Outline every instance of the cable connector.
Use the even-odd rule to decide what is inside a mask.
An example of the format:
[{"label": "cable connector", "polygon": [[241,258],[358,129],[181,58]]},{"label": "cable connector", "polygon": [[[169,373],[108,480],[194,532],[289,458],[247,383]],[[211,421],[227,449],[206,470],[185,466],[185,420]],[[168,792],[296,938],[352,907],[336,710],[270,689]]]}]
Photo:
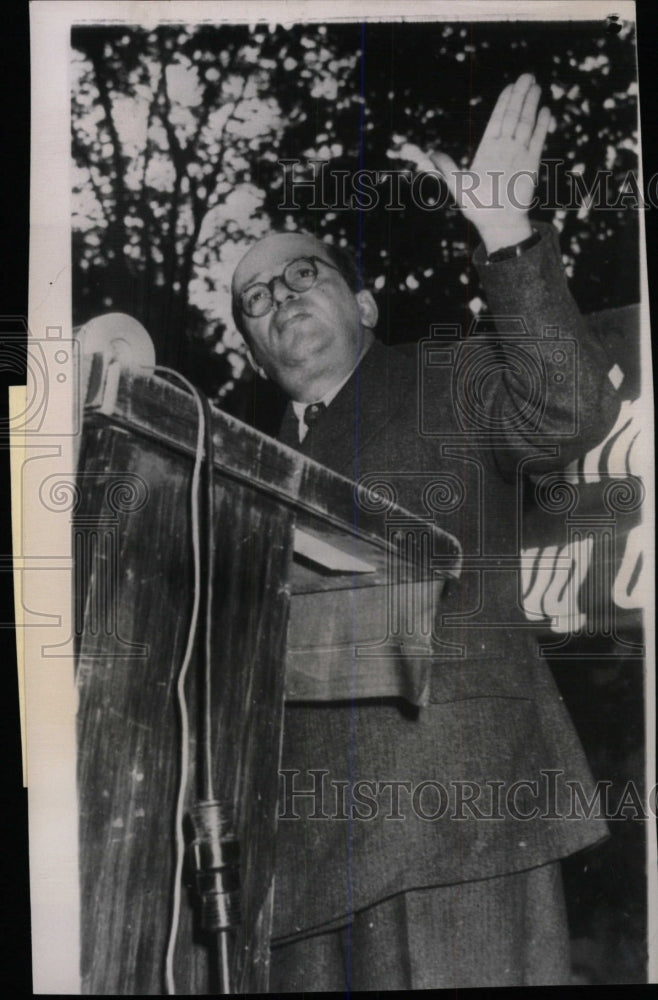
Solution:
[{"label": "cable connector", "polygon": [[231,929],[241,923],[240,900],[239,844],[232,829],[230,804],[214,800],[199,802],[189,813],[195,836],[189,846],[188,855],[194,878],[195,887],[201,902],[201,924],[204,929],[215,932]]}]

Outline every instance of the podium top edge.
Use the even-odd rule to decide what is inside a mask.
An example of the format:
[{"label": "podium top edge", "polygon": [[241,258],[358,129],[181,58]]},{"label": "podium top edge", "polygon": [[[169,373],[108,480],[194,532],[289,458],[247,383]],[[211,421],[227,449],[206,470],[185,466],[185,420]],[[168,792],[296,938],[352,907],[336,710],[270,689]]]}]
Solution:
[{"label": "podium top edge", "polygon": [[[385,544],[392,525],[405,526],[421,525],[431,533],[434,552],[456,566],[462,553],[459,541],[428,517],[424,518],[393,503],[378,493],[331,470],[215,407],[211,405],[214,446],[214,464],[218,473],[248,483],[257,491],[269,494],[294,507],[304,524],[316,517],[345,531]],[[197,406],[191,393],[156,374],[133,371],[96,355],[86,359],[83,428],[99,418],[190,457],[195,454],[198,429]]]}]

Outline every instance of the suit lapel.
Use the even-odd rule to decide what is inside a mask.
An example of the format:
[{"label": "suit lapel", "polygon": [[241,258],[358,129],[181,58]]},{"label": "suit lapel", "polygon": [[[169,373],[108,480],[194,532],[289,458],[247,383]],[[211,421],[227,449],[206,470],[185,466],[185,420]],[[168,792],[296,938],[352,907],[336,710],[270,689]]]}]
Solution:
[{"label": "suit lapel", "polygon": [[[401,353],[385,348],[380,342],[375,341],[357,369],[329,406],[325,414],[309,431],[301,446],[296,439],[293,446],[309,457],[350,478],[355,478],[359,475],[358,458],[375,438],[384,434],[384,428],[392,419],[409,392],[415,392],[414,382],[415,370],[413,365],[400,364]],[[289,415],[297,423],[290,405],[281,429],[280,441],[286,433],[285,443],[289,443],[290,432]],[[293,433],[297,440],[296,425]]]},{"label": "suit lapel", "polygon": [[293,410],[291,402],[289,401],[284,412],[282,422],[277,435],[277,440],[289,447],[299,450],[300,446],[298,430],[298,420]]}]

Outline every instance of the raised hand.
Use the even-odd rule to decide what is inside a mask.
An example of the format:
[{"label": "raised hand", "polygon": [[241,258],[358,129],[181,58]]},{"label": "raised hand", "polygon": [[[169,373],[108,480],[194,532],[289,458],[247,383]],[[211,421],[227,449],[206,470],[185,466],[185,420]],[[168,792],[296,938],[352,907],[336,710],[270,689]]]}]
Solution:
[{"label": "raised hand", "polygon": [[551,121],[550,110],[543,106],[537,115],[540,88],[531,74],[524,74],[501,92],[469,170],[460,170],[450,157],[440,152],[430,153],[430,158],[443,177],[455,201],[467,219],[476,226],[488,252],[517,243],[531,234],[528,210],[532,200],[546,134]]}]

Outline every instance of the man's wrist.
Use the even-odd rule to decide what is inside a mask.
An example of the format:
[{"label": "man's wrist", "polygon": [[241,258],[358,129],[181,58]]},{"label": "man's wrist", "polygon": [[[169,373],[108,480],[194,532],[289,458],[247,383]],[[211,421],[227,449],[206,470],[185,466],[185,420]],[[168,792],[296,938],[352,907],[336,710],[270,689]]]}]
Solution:
[{"label": "man's wrist", "polygon": [[525,218],[512,225],[488,231],[479,231],[488,257],[500,250],[515,246],[530,238],[534,232],[529,219]]},{"label": "man's wrist", "polygon": [[486,264],[491,264],[521,256],[527,251],[541,241],[541,234],[533,227],[529,236],[520,242],[512,245],[503,247],[487,255]]}]

